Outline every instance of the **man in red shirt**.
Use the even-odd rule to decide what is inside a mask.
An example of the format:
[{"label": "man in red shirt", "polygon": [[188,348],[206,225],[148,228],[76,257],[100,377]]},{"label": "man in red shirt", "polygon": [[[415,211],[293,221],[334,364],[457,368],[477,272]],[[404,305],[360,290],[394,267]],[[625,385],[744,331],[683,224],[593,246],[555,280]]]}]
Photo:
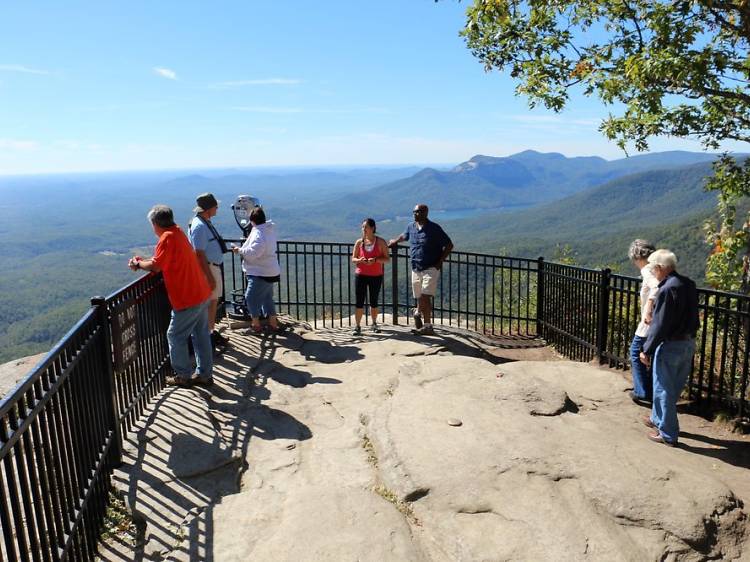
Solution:
[{"label": "man in red shirt", "polygon": [[[129,267],[134,271],[140,269],[155,272],[162,272],[169,300],[173,310],[167,333],[171,363],[174,376],[167,378],[167,384],[182,386],[194,384],[209,385],[213,383],[212,374],[213,362],[207,312],[211,290],[191,244],[180,228],[175,224],[172,210],[164,205],[155,205],[147,215],[159,240],[152,258],[146,259],[136,256],[129,260]],[[196,359],[196,368],[193,374],[188,347],[188,337],[192,338]]]}]

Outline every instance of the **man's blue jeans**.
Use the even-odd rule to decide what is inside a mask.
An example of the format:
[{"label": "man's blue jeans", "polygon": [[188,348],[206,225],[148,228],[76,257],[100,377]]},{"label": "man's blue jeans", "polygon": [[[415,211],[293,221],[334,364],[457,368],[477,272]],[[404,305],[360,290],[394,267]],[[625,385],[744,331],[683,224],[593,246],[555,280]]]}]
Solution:
[{"label": "man's blue jeans", "polygon": [[191,378],[193,371],[188,346],[188,337],[192,338],[196,361],[196,372],[199,377],[204,379],[212,376],[213,360],[213,351],[208,326],[208,316],[207,309],[209,301],[207,300],[201,304],[177,311],[172,311],[170,323],[167,332],[171,365],[176,377]]},{"label": "man's blue jeans", "polygon": [[642,350],[642,346],[647,338],[636,335],[633,338],[630,349],[631,371],[634,390],[632,391],[636,397],[649,401],[652,401],[653,390],[652,369],[643,364],[640,360],[639,355]]},{"label": "man's blue jeans", "polygon": [[651,416],[651,420],[659,430],[663,439],[672,443],[677,442],[679,434],[679,427],[676,404],[691,372],[695,341],[691,340],[669,341],[664,342],[657,347],[653,360],[653,404]]}]

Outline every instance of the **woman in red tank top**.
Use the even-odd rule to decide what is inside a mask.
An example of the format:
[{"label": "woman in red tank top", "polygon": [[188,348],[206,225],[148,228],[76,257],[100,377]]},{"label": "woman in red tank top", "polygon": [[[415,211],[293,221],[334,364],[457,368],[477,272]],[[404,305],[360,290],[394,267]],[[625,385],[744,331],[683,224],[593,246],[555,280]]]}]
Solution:
[{"label": "woman in red tank top", "polygon": [[365,297],[368,291],[373,333],[380,331],[377,323],[379,296],[383,281],[384,265],[390,260],[386,241],[375,235],[376,223],[372,218],[367,218],[362,224],[362,237],[355,242],[351,261],[356,265],[355,274],[355,316],[356,326],[353,333],[357,335],[361,334],[361,322],[364,312]]}]

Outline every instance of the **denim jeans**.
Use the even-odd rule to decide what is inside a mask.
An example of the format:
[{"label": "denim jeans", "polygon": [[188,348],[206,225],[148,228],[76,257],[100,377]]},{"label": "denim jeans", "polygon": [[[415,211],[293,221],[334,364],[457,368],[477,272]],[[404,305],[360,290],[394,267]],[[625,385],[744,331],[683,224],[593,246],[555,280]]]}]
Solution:
[{"label": "denim jeans", "polygon": [[177,376],[187,378],[192,376],[193,371],[188,348],[188,337],[192,338],[196,361],[196,373],[201,378],[207,378],[212,375],[213,361],[213,351],[208,326],[208,316],[207,309],[209,301],[207,300],[201,304],[177,311],[172,311],[170,323],[167,332],[167,336],[172,369]]},{"label": "denim jeans", "polygon": [[633,389],[634,396],[651,402],[653,393],[652,370],[641,362],[639,356],[646,338],[636,335],[633,338],[630,349],[631,371],[634,390]]},{"label": "denim jeans", "polygon": [[247,276],[247,287],[245,295],[245,300],[248,312],[252,318],[257,318],[262,315],[267,316],[275,316],[276,312],[273,297],[273,286],[274,284],[256,276]]},{"label": "denim jeans", "polygon": [[663,439],[672,443],[677,442],[679,434],[679,427],[676,404],[691,372],[695,341],[691,339],[680,341],[665,341],[657,347],[653,360],[653,404],[651,416],[651,420],[659,430]]}]

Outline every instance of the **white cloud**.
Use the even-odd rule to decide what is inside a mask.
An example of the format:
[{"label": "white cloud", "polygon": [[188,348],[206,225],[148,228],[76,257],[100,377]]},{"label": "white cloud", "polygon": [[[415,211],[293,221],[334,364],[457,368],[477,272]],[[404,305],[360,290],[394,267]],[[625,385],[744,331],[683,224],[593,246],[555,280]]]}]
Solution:
[{"label": "white cloud", "polygon": [[275,113],[279,114],[288,113],[334,114],[362,114],[369,113],[386,114],[391,112],[384,108],[373,107],[353,108],[335,108],[331,109],[321,108],[306,109],[290,107],[254,106],[234,106],[229,109],[237,111],[260,113]]},{"label": "white cloud", "polygon": [[103,150],[104,146],[98,143],[93,143],[75,140],[69,140],[58,140],[52,143],[52,147],[58,149],[69,151],[79,151],[98,152]]},{"label": "white cloud", "polygon": [[153,69],[154,73],[162,77],[172,80],[177,80],[177,76],[176,72],[170,69],[161,67],[154,67]]},{"label": "white cloud", "polygon": [[38,148],[38,144],[36,141],[24,140],[10,139],[6,139],[0,138],[0,149],[5,150],[10,150],[25,151],[34,150]]},{"label": "white cloud", "polygon": [[212,85],[213,88],[230,88],[248,86],[282,85],[294,85],[301,84],[303,81],[299,79],[279,78],[268,78],[264,79],[253,79],[230,81],[220,82]]},{"label": "white cloud", "polygon": [[50,75],[51,72],[44,70],[38,69],[16,64],[0,64],[0,71],[22,73],[40,75]]},{"label": "white cloud", "polygon": [[237,111],[257,113],[286,114],[301,113],[304,111],[300,108],[286,107],[278,107],[256,106],[236,106],[231,108],[232,109]]}]

